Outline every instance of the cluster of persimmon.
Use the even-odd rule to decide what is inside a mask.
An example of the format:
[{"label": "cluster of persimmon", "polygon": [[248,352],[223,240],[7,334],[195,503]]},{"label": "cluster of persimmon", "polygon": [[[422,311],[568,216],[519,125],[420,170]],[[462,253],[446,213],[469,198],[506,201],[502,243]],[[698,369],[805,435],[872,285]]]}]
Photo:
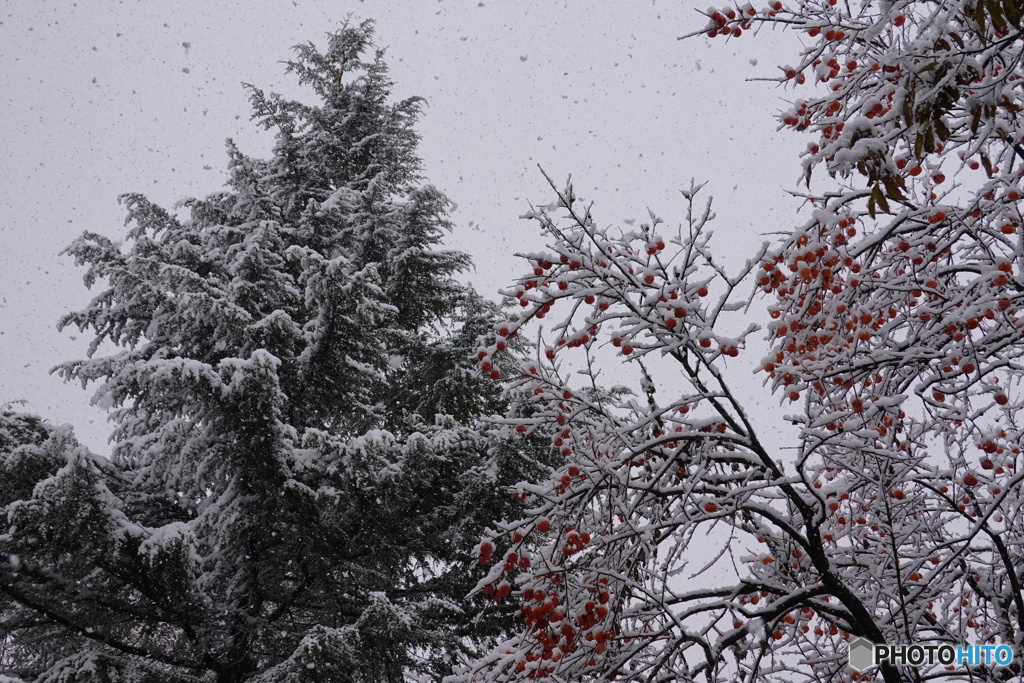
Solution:
[{"label": "cluster of persimmon", "polygon": [[[853,58],[842,59],[833,57],[816,59],[806,67],[799,69],[789,66],[781,67],[785,80],[801,84],[805,82],[805,71],[808,67],[817,81],[829,84],[829,89],[837,95],[813,100],[798,99],[790,109],[780,114],[781,121],[786,126],[802,131],[816,125],[821,134],[823,145],[839,139],[846,125],[844,118],[849,115],[850,106],[858,110],[868,119],[882,118],[893,109],[894,87],[874,98],[861,98],[856,105],[848,101],[843,90],[847,80],[855,78],[863,72],[864,64]],[[870,67],[871,71],[887,70],[875,61]],[[832,154],[820,156],[817,160],[832,161]],[[896,73],[899,68],[893,68],[891,72]],[[815,149],[814,155],[821,150]],[[830,38],[837,41],[842,38]]]},{"label": "cluster of persimmon", "polygon": [[[1012,28],[1000,30],[998,21],[976,23],[976,12],[953,13],[936,23],[935,18],[910,21],[906,14],[892,11],[874,16],[844,16],[843,8],[805,3],[799,17],[787,18],[785,23],[799,26],[817,41],[802,52],[806,61],[797,66],[783,66],[781,81],[803,83],[805,71],[811,70],[815,79],[826,84],[829,94],[811,102],[802,102],[781,116],[785,125],[803,130],[812,126],[821,131],[825,140],[838,140],[836,119],[851,122],[858,115],[878,121],[885,129],[871,134],[891,147],[900,140],[912,151],[915,161],[906,168],[915,175],[923,172],[928,155],[942,155],[945,140],[960,145],[971,140],[968,164],[974,170],[983,165],[990,178],[999,174],[999,166],[989,158],[1003,157],[1012,163],[1014,145],[1019,144],[1016,95],[1004,93],[1021,77],[1016,68],[1007,68],[1008,64],[1019,65],[1020,48],[1009,42],[1000,45],[1001,58],[990,61],[970,59],[970,55],[983,53]],[[915,56],[910,66],[892,58],[896,49]],[[816,160],[831,160],[838,148],[832,145]],[[871,22],[872,41],[863,40],[863,30],[869,26]],[[979,135],[992,140],[993,144],[976,144]],[[985,153],[991,147],[998,148],[994,155]],[[995,4],[991,10],[997,14],[1003,11]],[[837,143],[852,146],[853,139]],[[876,171],[861,169],[866,176]],[[920,103],[918,95],[928,94]],[[970,135],[955,135],[960,130]]]},{"label": "cluster of persimmon", "polygon": [[518,322],[514,319],[502,324],[496,330],[496,341],[491,346],[478,348],[476,357],[478,362],[478,368],[482,375],[496,381],[501,378],[501,372],[496,366],[494,360],[495,354],[505,351],[507,347],[507,340],[513,339],[518,335],[513,326]]},{"label": "cluster of persimmon", "polygon": [[[779,615],[776,606],[778,596],[767,590],[753,591],[740,596],[738,602],[743,611],[743,615],[734,617],[732,627],[737,630],[745,628],[750,623],[741,616],[760,617],[764,615],[769,617],[767,627],[772,639],[779,641],[788,637],[806,639],[829,639],[837,637],[843,640],[849,640],[850,633],[836,623],[831,615],[820,613],[808,604],[794,607]],[[775,565],[775,558],[768,556],[761,556],[757,558],[748,558],[754,563],[770,567]],[[806,560],[806,555],[798,548],[794,548],[791,557],[794,567]],[[830,597],[826,595],[818,598],[822,603],[830,603]]]},{"label": "cluster of persimmon", "polygon": [[[567,586],[562,572],[555,572],[529,576],[519,590],[519,611],[534,646],[520,650],[514,669],[532,679],[549,677],[555,670],[555,666],[562,658],[575,655],[582,657],[584,666],[592,667],[598,664],[596,657],[604,653],[615,632],[607,624],[611,595],[607,576],[596,580],[590,575],[583,576],[578,585]],[[489,582],[482,590],[498,599],[509,594],[508,582],[504,580],[504,574],[488,576]],[[567,544],[586,544],[589,535],[568,528],[565,535]],[[552,528],[546,519],[536,526],[537,532],[546,533]],[[517,554],[511,549],[506,556],[506,565],[512,564]],[[513,538],[514,543],[520,543],[524,539],[518,531]],[[493,552],[493,544],[485,550]]]},{"label": "cluster of persimmon", "polygon": [[[847,240],[857,234],[854,217],[812,223],[777,251],[766,256],[758,282],[764,292],[778,294],[780,302],[772,311],[771,335],[775,342],[774,354],[764,361],[764,370],[797,401],[809,382],[822,395],[826,376],[849,389],[851,378],[833,370],[841,360],[865,354],[898,330],[910,330],[923,338],[944,335],[963,353],[952,365],[945,364],[932,382],[946,381],[960,373],[973,377],[979,366],[963,357],[974,357],[987,338],[1005,339],[1007,322],[1018,338],[1023,324],[1016,316],[1018,293],[1010,261],[996,256],[989,271],[982,270],[975,281],[990,293],[980,298],[978,288],[955,282],[939,266],[954,256],[950,243],[940,247],[941,235],[922,233],[925,237],[884,242],[875,253],[880,256],[866,278],[860,263],[846,251]],[[949,219],[945,211],[932,209],[920,215],[921,224],[944,226]],[[936,387],[930,398],[942,403],[951,387]],[[1000,406],[1009,402],[1006,393],[992,385],[993,397]],[[874,288],[877,281],[886,282],[885,290]],[[808,376],[809,362],[819,369]],[[837,360],[830,366],[822,365],[829,357]],[[972,300],[961,299],[966,291]]]},{"label": "cluster of persimmon", "polygon": [[1015,235],[1021,223],[1021,215],[1019,204],[1022,198],[1022,189],[1014,184],[1005,187],[1003,192],[998,196],[994,190],[982,193],[976,204],[976,208],[968,214],[971,218],[979,219],[986,216],[988,224],[998,228],[998,232],[1003,235]]},{"label": "cluster of persimmon", "polygon": [[[509,594],[509,590],[499,591],[500,586],[507,585],[506,580],[513,571],[531,568],[532,561],[524,543],[531,530],[518,529],[508,533],[511,543],[504,559],[504,563],[498,566],[488,576],[481,590],[486,594],[491,594],[496,600],[505,597]],[[580,552],[591,542],[591,533],[577,529],[572,526],[566,526],[561,537],[564,542],[560,555],[567,557]],[[493,562],[494,543],[490,540],[483,540],[478,549],[478,562],[485,565]],[[541,518],[533,525],[532,530],[542,535],[550,532],[552,527],[549,519]],[[568,470],[576,476],[582,476],[578,467],[572,466]],[[558,564],[560,560],[555,556],[548,561]],[[562,475],[562,481],[566,482],[569,475]],[[560,583],[560,579],[555,582]]]},{"label": "cluster of persimmon", "polygon": [[826,41],[841,41],[846,37],[846,33],[841,28],[830,26],[815,26],[808,29],[807,34],[811,37],[817,37],[818,35],[822,35]]},{"label": "cluster of persimmon", "polygon": [[[580,598],[569,601],[566,596],[569,592],[560,573],[531,574],[519,591],[521,615],[535,646],[519,652],[515,669],[531,679],[545,678],[554,673],[556,664],[564,657],[579,653],[586,659],[585,665],[591,667],[599,664],[594,657],[603,654],[613,634],[610,626],[603,626],[609,615],[609,580],[604,576],[596,583],[585,577],[583,595],[590,595],[589,599]],[[526,569],[530,564],[520,547],[520,553],[510,549],[499,573],[492,572],[481,590],[496,600],[507,597],[512,589],[505,576],[516,567]],[[567,543],[584,544],[590,535],[576,532],[570,528],[566,532]],[[481,546],[481,562],[492,557],[494,545],[486,540]],[[534,526],[538,533],[548,533],[551,529],[550,521],[542,520]],[[522,533],[516,531],[511,539],[518,548],[524,537]]]},{"label": "cluster of persimmon", "polygon": [[[830,432],[843,432],[846,428],[846,423],[839,417],[844,413],[850,413],[854,416],[860,416],[867,412],[879,401],[879,396],[869,396],[865,399],[854,398],[845,404],[843,393],[832,397],[829,406],[834,417],[822,425],[824,429]],[[857,420],[857,429],[871,427],[878,435],[879,439],[872,444],[876,447],[883,448],[885,444],[880,440],[888,435],[896,420],[895,416],[878,410],[872,410],[871,426],[866,424],[863,418]],[[864,378],[861,384],[865,389],[869,389],[873,382],[882,383],[884,377],[880,374],[876,374],[874,378]],[[837,376],[836,384],[840,384],[845,389],[853,389],[854,381]],[[907,442],[899,442],[894,446],[899,450],[907,450]],[[905,418],[905,414],[902,410],[898,412],[899,419]]]},{"label": "cluster of persimmon", "polygon": [[[850,637],[848,633],[817,613],[810,605],[804,605],[798,609],[794,609],[775,619],[775,626],[772,630],[772,637],[776,640],[782,640],[788,632],[794,632],[798,630],[804,634],[810,634],[813,627],[813,635],[819,637],[840,635],[844,639]],[[740,605],[758,605],[763,599],[765,612],[769,612],[775,597],[767,591],[761,591],[741,596],[739,600]],[[747,622],[737,617],[733,622],[733,628],[738,629],[743,628]],[[825,596],[821,599],[828,603],[829,597]]]},{"label": "cluster of persimmon", "polygon": [[[860,477],[870,463],[847,451],[835,454],[851,468],[824,468],[821,479],[814,482],[814,488],[819,491],[827,511],[822,537],[826,543],[839,543],[844,537],[853,536],[853,548],[869,548],[891,533],[902,537],[919,532],[922,516],[932,516],[936,501],[935,494],[955,505],[960,511],[974,517],[989,516],[997,523],[1003,523],[1003,514],[986,510],[980,500],[978,487],[987,480],[987,490],[994,496],[998,496],[1006,485],[996,480],[996,473],[1009,475],[1015,468],[1013,453],[1019,455],[1020,449],[1000,441],[1006,437],[1006,432],[997,432],[977,445],[982,450],[981,465],[986,475],[969,469],[959,476],[964,486],[953,493],[949,483],[936,484],[934,480],[944,481],[950,474],[940,472],[923,487],[909,481],[893,485],[884,492],[889,501],[881,507],[875,495],[866,495]],[[904,554],[905,564],[902,575],[907,580],[928,586],[933,578],[930,568],[942,563],[938,549],[932,549],[931,554],[917,557]],[[884,562],[889,550],[883,541],[877,550],[876,566]],[[856,499],[847,492],[858,491]]]},{"label": "cluster of persimmon", "polygon": [[981,440],[976,446],[983,452],[979,458],[979,470],[968,468],[960,479],[969,492],[958,504],[960,510],[966,510],[968,506],[973,506],[971,512],[975,517],[979,514],[976,496],[981,492],[980,487],[984,484],[991,495],[997,496],[1003,492],[1005,484],[1002,480],[1016,472],[1017,458],[1021,452],[1021,447],[1008,438],[1007,431],[1000,430]]},{"label": "cluster of persimmon", "polygon": [[[789,315],[783,316],[783,306],[772,308],[771,315],[773,321],[769,328],[776,345],[775,357],[765,362],[764,369],[775,378],[775,370],[788,359],[800,366],[799,358],[812,360],[849,346],[880,328],[887,317],[865,313],[855,317],[843,305],[832,311],[826,311],[826,305],[834,297],[861,284],[861,265],[842,249],[848,239],[856,235],[855,219],[845,217],[835,221],[813,224],[796,235],[790,244],[767,256],[762,264],[758,284],[766,294],[775,294],[788,303]],[[782,386],[796,385],[796,376],[787,372],[781,379]]]},{"label": "cluster of persimmon", "polygon": [[[847,534],[854,533],[862,539],[869,529],[871,538],[885,538],[886,533],[874,516],[877,512],[873,507],[854,500],[850,500],[847,491],[837,495],[833,492],[826,497],[827,515],[833,524],[824,536],[826,541],[832,542],[842,538]],[[889,505],[894,505],[911,497],[906,486],[897,486],[888,490],[886,495],[891,499]],[[873,496],[869,502],[876,501]]]},{"label": "cluster of persimmon", "polygon": [[[919,531],[921,515],[928,515],[929,504],[913,497],[925,492],[908,493],[899,487],[887,491],[893,505],[907,506],[892,514],[886,524],[881,524],[872,517],[880,509],[874,499],[856,502],[849,496],[834,491],[824,495],[833,527],[824,536],[826,541],[833,542],[845,535],[856,533],[852,548],[875,548],[866,552],[874,556],[870,565],[890,571],[893,560],[889,558],[890,549],[884,542],[876,544],[879,539],[884,539],[890,526],[899,528],[902,535]],[[901,554],[901,579],[907,588],[920,595],[934,594],[935,600],[954,601],[956,606],[948,605],[941,612],[947,614],[963,613],[963,625],[979,634],[979,642],[988,642],[998,632],[990,626],[999,619],[991,619],[985,604],[978,605],[978,595],[997,595],[1000,587],[976,569],[961,578],[964,584],[962,594],[945,590],[932,591],[931,584],[938,575],[949,571],[938,566],[944,562],[934,549],[931,554]],[[747,622],[743,619],[757,617],[770,619],[767,630],[775,640],[809,638],[812,627],[815,638],[837,636],[848,640],[849,634],[829,616],[820,615],[809,605],[793,608],[781,615],[773,608],[776,595],[768,590],[743,594],[738,601],[743,613],[732,622],[734,630],[744,628]],[[764,565],[761,573],[765,582],[771,584],[771,576],[763,572],[774,568],[780,571],[803,569],[807,559],[806,554],[796,545],[787,549],[777,548],[773,555],[763,554],[747,558],[754,565]],[[932,618],[937,619],[935,604],[927,603]],[[817,577],[811,576],[810,583],[817,583]],[[765,537],[759,537],[758,542],[765,542]],[[820,488],[821,482],[816,482],[815,488]]]},{"label": "cluster of persimmon", "polygon": [[[958,615],[963,628],[973,631],[975,635],[970,639],[975,642],[994,643],[1003,635],[998,627],[999,619],[995,618],[990,603],[979,602],[976,592],[970,586],[991,589],[990,582],[978,572],[966,575],[966,585],[961,591],[952,593],[942,600],[943,611]],[[1014,606],[1005,611],[1011,619],[1016,620],[1017,611]],[[928,606],[930,616],[934,616],[935,605],[933,601]]]},{"label": "cluster of persimmon", "polygon": [[[539,372],[536,365],[529,365],[520,385],[538,408],[530,417],[512,421],[518,434],[533,435],[537,433],[538,427],[542,431],[549,428],[551,444],[555,451],[565,458],[573,458],[577,453],[576,449],[581,446],[589,458],[598,461],[620,456],[618,450],[606,452],[594,448],[589,436],[568,426],[574,416],[589,409],[587,404],[579,399],[571,390],[557,383],[557,378],[545,368]],[[572,463],[553,479],[555,493],[560,495],[568,491],[574,482],[582,482],[589,477],[578,464]],[[673,440],[655,446],[652,452],[667,455],[678,446]],[[630,466],[642,466],[646,462],[643,457],[630,459]],[[528,492],[520,491],[515,494],[517,500],[524,502],[528,500]],[[654,432],[655,438],[665,436],[669,427]],[[686,414],[690,409],[690,405],[683,405],[678,414]],[[570,536],[567,548],[577,547],[577,543]],[[683,425],[675,425],[675,432],[684,431]],[[589,541],[589,535],[583,534],[583,546]]]},{"label": "cluster of persimmon", "polygon": [[[609,341],[624,357],[658,344],[655,340],[644,341],[644,335],[656,329],[692,338],[698,348],[732,357],[739,356],[738,343],[724,338],[714,349],[716,337],[703,322],[701,299],[709,295],[708,282],[680,280],[680,269],[671,265],[675,257],[662,258],[668,242],[645,225],[641,233],[634,232],[613,240],[597,233],[589,240],[579,238],[567,240],[561,245],[562,253],[531,254],[532,273],[520,279],[515,288],[502,292],[515,299],[523,312],[513,316],[497,330],[499,343],[489,348],[481,348],[478,353],[481,371],[497,379],[501,374],[493,368],[492,354],[503,349],[502,336],[513,337],[522,326],[535,319],[543,319],[560,299],[573,303],[571,319],[557,326],[560,336],[543,349],[544,360],[555,361],[561,349],[589,348],[596,342],[605,321],[628,322],[612,333]],[[639,311],[629,299],[631,293],[643,294]],[[536,365],[524,369],[523,376],[539,374]],[[597,249],[583,246],[589,241],[597,244]]]},{"label": "cluster of persimmon", "polygon": [[763,8],[760,12],[748,3],[719,9],[712,7],[705,13],[709,20],[708,25],[703,30],[708,37],[740,37],[744,31],[749,31],[752,27],[754,18],[774,18],[779,12],[783,11],[783,3],[779,0],[775,0],[767,7]]},{"label": "cluster of persimmon", "polygon": [[[532,563],[529,553],[522,544],[523,535],[516,533],[515,548],[507,551],[502,562],[489,574],[487,583],[481,587],[481,592],[496,601],[503,599],[509,596],[512,590],[510,579],[514,572],[529,569]],[[478,562],[482,565],[487,565],[493,562],[494,543],[489,540],[483,540],[478,547]]]}]

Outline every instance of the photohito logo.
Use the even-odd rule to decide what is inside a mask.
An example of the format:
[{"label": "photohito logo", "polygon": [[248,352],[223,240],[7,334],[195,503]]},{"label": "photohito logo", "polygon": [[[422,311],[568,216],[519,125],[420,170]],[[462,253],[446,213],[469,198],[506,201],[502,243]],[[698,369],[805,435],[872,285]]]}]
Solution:
[{"label": "photohito logo", "polygon": [[906,645],[876,644],[862,638],[858,638],[850,642],[849,651],[849,665],[857,671],[864,671],[871,667],[887,663],[896,666],[912,666],[917,667],[936,664],[946,665],[981,666],[1005,666],[1011,663],[1014,657],[1013,649],[1008,645],[966,645],[938,644],[922,645],[918,644]]}]

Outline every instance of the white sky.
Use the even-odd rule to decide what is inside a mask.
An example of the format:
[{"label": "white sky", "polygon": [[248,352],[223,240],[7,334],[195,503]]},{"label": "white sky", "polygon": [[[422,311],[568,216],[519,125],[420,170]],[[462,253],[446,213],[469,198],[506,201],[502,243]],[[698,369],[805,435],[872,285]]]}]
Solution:
[{"label": "white sky", "polygon": [[224,139],[232,136],[248,154],[266,155],[272,139],[252,124],[242,82],[291,95],[301,94],[279,62],[291,56],[290,45],[311,40],[323,48],[325,35],[351,14],[355,20],[377,19],[377,43],[386,46],[398,97],[422,95],[429,103],[419,126],[426,177],[455,201],[453,245],[472,254],[478,270],[468,278],[490,297],[523,269],[511,254],[540,246],[534,225],[518,218],[532,202],[547,203],[551,197],[537,164],[560,182],[572,172],[578,196],[594,201],[599,224],[646,218],[648,206],[673,226],[684,216],[679,188],[707,179],[719,213],[717,246],[724,256],[744,257],[762,241],[761,234],[793,226],[796,202],[784,194],[799,180],[798,152],[808,140],[776,131],[774,115],[787,93],[772,84],[745,79],[777,74],[777,65],[794,62],[795,36],[773,32],[737,40],[675,39],[705,24],[690,0],[593,0],[585,2],[410,0],[383,2],[347,0],[247,0],[243,2],[112,0],[8,0],[0,8],[0,402],[25,401],[21,408],[75,426],[81,440],[100,452],[107,452],[105,417],[87,404],[90,393],[47,374],[56,363],[84,355],[89,337],[54,327],[62,313],[83,306],[92,295],[81,283],[82,271],[58,252],[85,229],[121,238],[124,214],[115,197],[135,190],[166,206],[185,196],[202,196],[220,189],[225,179]]}]

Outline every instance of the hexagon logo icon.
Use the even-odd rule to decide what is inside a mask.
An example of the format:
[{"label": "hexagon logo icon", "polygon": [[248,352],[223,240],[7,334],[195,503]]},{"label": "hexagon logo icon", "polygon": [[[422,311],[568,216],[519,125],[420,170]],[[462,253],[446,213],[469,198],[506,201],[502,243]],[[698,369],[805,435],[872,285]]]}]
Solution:
[{"label": "hexagon logo icon", "polygon": [[874,665],[874,644],[863,638],[859,637],[849,643],[849,666],[854,669],[860,672],[864,671]]}]

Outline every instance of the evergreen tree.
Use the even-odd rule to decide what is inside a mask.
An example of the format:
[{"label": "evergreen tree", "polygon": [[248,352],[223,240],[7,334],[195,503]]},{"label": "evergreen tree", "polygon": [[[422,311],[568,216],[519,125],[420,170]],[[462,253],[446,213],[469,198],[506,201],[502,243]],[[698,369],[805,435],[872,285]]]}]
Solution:
[{"label": "evergreen tree", "polygon": [[493,328],[500,311],[453,278],[470,265],[466,254],[439,248],[449,224],[445,195],[422,182],[414,126],[422,103],[417,97],[391,104],[389,75],[369,22],[332,34],[326,53],[303,45],[287,68],[321,100],[315,107],[249,87],[255,120],[277,135],[270,160],[249,158],[229,141],[230,179],[226,191],[181,203],[184,220],[135,193],[124,197],[130,228],[125,249],[99,234],[86,233],[67,249],[87,269],[86,284],[107,283],[90,305],[61,321],[96,334],[88,358],[60,366],[64,378],[98,385],[95,401],[112,409],[113,458],[99,458],[76,443],[70,432],[12,412],[0,415],[0,500],[6,507],[9,528],[0,541],[0,586],[5,633],[0,672],[31,681],[391,681],[440,678],[450,661],[502,627],[502,612],[471,621],[463,597],[476,581],[471,550],[487,525],[513,503],[504,488],[537,470],[541,463],[491,438],[480,417],[503,411],[500,386],[474,372],[477,335]]}]

